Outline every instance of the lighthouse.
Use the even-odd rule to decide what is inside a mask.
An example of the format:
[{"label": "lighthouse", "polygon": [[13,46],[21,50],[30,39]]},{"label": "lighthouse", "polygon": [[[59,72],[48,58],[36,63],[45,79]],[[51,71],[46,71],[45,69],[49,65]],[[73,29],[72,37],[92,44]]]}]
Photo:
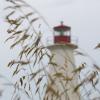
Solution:
[{"label": "lighthouse", "polygon": [[74,90],[78,83],[78,81],[77,74],[76,76],[73,72],[76,66],[75,65],[74,54],[73,54],[75,49],[77,49],[77,45],[72,43],[71,28],[70,26],[64,25],[63,21],[62,23],[61,21],[60,25],[53,27],[54,32],[53,39],[54,43],[51,45],[47,46],[48,50],[51,52],[52,56],[51,62],[49,64],[49,79],[47,89],[46,93],[47,92],[48,92],[45,97],[46,98],[48,99],[46,100],[80,100],[80,95],[79,91],[77,91],[75,92]]}]

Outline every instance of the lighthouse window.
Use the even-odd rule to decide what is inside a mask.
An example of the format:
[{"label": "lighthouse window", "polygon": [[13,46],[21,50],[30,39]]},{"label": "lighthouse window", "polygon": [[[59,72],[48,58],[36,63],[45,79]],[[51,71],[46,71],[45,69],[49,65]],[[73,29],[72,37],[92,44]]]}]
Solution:
[{"label": "lighthouse window", "polygon": [[57,36],[70,36],[70,33],[72,32],[68,31],[61,30],[59,31],[54,31],[54,35]]},{"label": "lighthouse window", "polygon": [[59,36],[59,32],[55,32],[53,33],[57,36]]},{"label": "lighthouse window", "polygon": [[60,35],[64,35],[64,31],[62,29],[60,32]]},{"label": "lighthouse window", "polygon": [[68,30],[67,33],[66,31],[64,35],[70,36],[70,32]]}]

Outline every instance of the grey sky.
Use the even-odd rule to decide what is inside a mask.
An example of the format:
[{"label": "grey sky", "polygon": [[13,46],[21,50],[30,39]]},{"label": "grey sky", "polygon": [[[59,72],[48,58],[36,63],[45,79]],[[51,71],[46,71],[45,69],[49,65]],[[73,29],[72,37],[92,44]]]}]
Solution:
[{"label": "grey sky", "polygon": [[[50,25],[52,28],[55,25],[59,24],[59,23],[62,19],[66,25],[67,24],[71,26],[72,28],[72,33],[73,35],[78,37],[79,41],[79,46],[90,53],[91,54],[92,52],[92,55],[97,56],[93,50],[94,46],[100,41],[100,27],[99,29],[100,23],[100,1],[98,0],[40,0],[42,1],[36,0],[38,1],[32,0],[35,2],[31,5],[35,6],[44,17]],[[31,2],[33,1],[31,0],[30,0]]]},{"label": "grey sky", "polygon": [[[30,5],[34,7],[43,15],[45,19],[49,24],[52,28],[55,25],[59,24],[59,23],[62,19],[66,25],[67,24],[72,27],[72,33],[73,35],[78,37],[79,41],[79,47],[83,48],[86,51],[94,57],[94,58],[98,61],[96,62],[100,64],[98,59],[100,59],[100,52],[93,50],[93,49],[98,42],[100,42],[100,0],[26,0]],[[6,4],[5,5],[5,0],[0,0],[1,1],[0,4],[0,39],[0,68],[1,72],[4,73],[6,68],[5,67],[6,64],[9,60],[10,56],[15,54],[16,53],[11,54],[13,53],[9,50],[9,46],[6,44],[4,44],[4,40],[5,40],[7,36],[5,31],[6,27],[6,25],[4,25],[4,16],[3,9]],[[5,72],[9,74],[11,72],[9,71]]]},{"label": "grey sky", "polygon": [[[79,37],[80,42],[79,44],[84,42],[84,45],[88,43],[85,42],[98,42],[99,41],[100,31],[99,27],[100,25],[99,21],[100,19],[100,1],[98,0],[70,0],[72,1],[68,0],[69,1],[65,0],[41,0],[41,2],[38,0],[36,1],[38,2],[34,1],[36,2],[31,5],[35,6],[44,17],[51,26],[52,27],[57,24],[62,20],[64,20],[65,24],[67,24],[71,26],[72,28],[73,35],[77,35],[75,36]],[[87,36],[90,37],[90,41],[87,37]],[[29,1],[33,2],[31,0]],[[83,40],[86,39],[85,41]],[[96,38],[96,41],[95,40]]]}]

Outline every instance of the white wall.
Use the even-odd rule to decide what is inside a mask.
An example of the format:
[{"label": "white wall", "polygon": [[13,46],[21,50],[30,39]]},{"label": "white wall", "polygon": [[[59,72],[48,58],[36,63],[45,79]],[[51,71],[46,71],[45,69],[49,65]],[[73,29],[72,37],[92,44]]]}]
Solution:
[{"label": "white wall", "polygon": [[[81,100],[79,99],[80,97],[79,93],[73,92],[74,89],[78,82],[77,78],[75,75],[72,81],[64,81],[60,76],[55,79],[54,75],[57,73],[62,73],[64,77],[68,78],[66,77],[72,78],[74,74],[73,75],[73,71],[75,67],[73,52],[74,48],[71,47],[67,45],[53,45],[51,46],[48,47],[52,54],[54,54],[54,56],[52,60],[52,62],[54,62],[59,66],[54,66],[50,65],[49,70],[51,77],[56,81],[54,82],[56,83],[52,84],[52,88],[56,91],[60,91],[59,95],[60,93],[61,95],[63,91],[64,92],[67,88],[68,89],[67,92],[64,93],[61,97],[62,98],[56,100],[66,100],[67,97],[67,100]],[[51,82],[48,83],[51,84]],[[51,93],[48,94],[51,95]],[[67,93],[67,96],[66,94]]]}]

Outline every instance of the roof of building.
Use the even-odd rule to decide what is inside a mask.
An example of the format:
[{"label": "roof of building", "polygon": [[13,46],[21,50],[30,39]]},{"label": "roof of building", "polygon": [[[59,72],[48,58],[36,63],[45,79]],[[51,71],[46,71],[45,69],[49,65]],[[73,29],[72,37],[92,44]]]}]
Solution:
[{"label": "roof of building", "polygon": [[61,24],[62,25],[55,26],[53,29],[56,31],[67,31],[71,30],[71,27],[69,26],[64,25],[62,21]]}]

